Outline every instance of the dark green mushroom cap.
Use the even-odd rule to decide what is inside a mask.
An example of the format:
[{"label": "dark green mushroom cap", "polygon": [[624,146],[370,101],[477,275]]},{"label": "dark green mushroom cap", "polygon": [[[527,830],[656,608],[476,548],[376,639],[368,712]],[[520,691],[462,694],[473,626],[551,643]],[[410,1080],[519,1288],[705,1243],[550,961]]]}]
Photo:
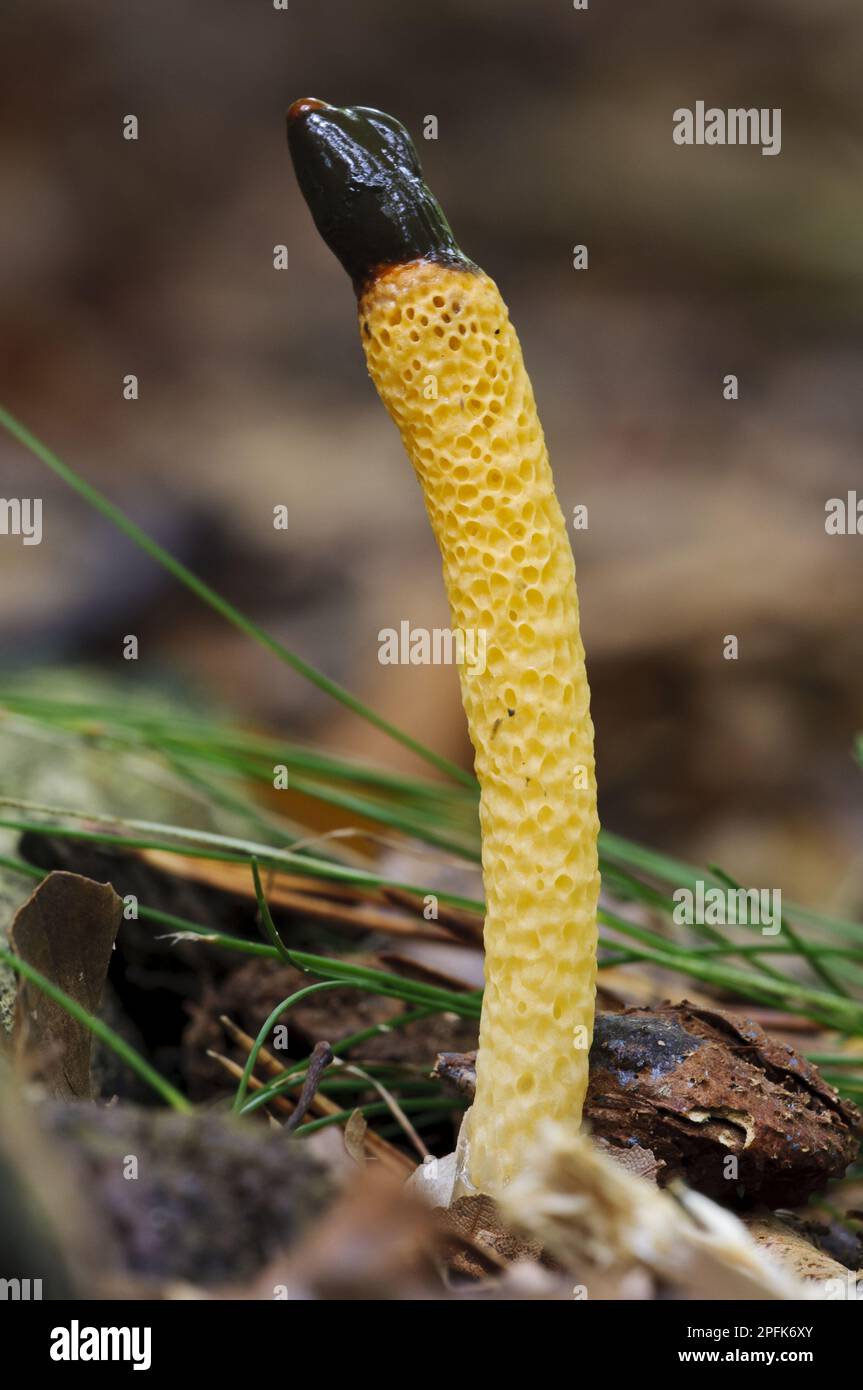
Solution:
[{"label": "dark green mushroom cap", "polygon": [[405,128],[391,116],[371,108],[359,107],[338,108],[311,97],[295,101],[287,113],[288,144],[299,184],[320,234],[348,272],[358,293],[386,267],[423,259],[464,269],[475,268],[459,249],[439,204],[425,184],[416,150]]}]

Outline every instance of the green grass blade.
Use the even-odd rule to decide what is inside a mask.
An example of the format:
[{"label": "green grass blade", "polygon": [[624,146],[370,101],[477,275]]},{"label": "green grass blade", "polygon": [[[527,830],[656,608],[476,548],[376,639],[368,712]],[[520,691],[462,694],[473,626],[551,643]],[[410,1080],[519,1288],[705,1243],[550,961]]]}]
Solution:
[{"label": "green grass blade", "polygon": [[[247,864],[256,857],[262,865],[275,870],[288,868],[293,872],[305,872],[312,876],[370,888],[397,888],[420,897],[432,894],[441,901],[470,912],[485,910],[478,900],[438,889],[432,889],[389,878],[358,868],[354,869],[238,838],[161,824],[66,810],[62,813],[76,818],[160,830],[176,836],[184,842],[180,845],[167,840],[118,835],[105,831],[81,830],[66,826],[10,817],[0,817],[0,827],[131,849],[155,849],[182,856],[221,862]],[[198,839],[215,848],[206,848],[192,842]],[[11,798],[0,798],[0,804],[9,804]]]},{"label": "green grass blade", "polygon": [[[740,996],[766,1003],[775,1008],[796,1010],[830,1027],[849,1034],[863,1034],[863,1005],[838,995],[805,987],[790,979],[773,980],[770,976],[756,974],[703,959],[697,951],[689,952],[654,937],[654,945],[641,944],[640,949],[641,958],[664,966],[676,972],[713,984]],[[651,934],[603,910],[599,919],[619,931],[642,941]]]},{"label": "green grass blade", "polygon": [[[368,1040],[439,1013],[438,1009],[423,1008],[405,1012],[388,1021],[371,1025],[332,1044],[333,1055],[338,1056]],[[308,1058],[286,1069],[285,1073],[268,1083],[243,1105],[242,1113],[246,1114],[260,1107],[284,1090],[293,1088],[304,1079],[308,1068]]]},{"label": "green grass blade", "polygon": [[[817,954],[811,950],[810,945],[791,925],[783,914],[780,918],[781,929],[800,955],[806,959],[812,971],[832,990],[846,997],[850,997],[849,993],[819,958]],[[711,864],[710,871],[727,887],[738,891],[743,887],[735,879],[719,866]]]},{"label": "green grass blade", "polygon": [[124,1039],[99,1018],[93,1015],[29,963],[0,945],[0,961],[33,984],[113,1051],[174,1109],[186,1113],[191,1113],[193,1108],[189,1101],[164,1078]]},{"label": "green grass blade", "polygon": [[[367,1117],[391,1113],[390,1107],[384,1102],[372,1102],[365,1105],[339,1111],[299,1126],[294,1133],[295,1138],[310,1134],[330,1125],[345,1123],[358,1108]],[[435,1097],[408,1099],[399,1102],[401,1109],[408,1113],[415,1112],[434,1112],[463,1111],[466,1107],[465,1101],[454,1096],[445,1098]]]},{"label": "green grass blade", "polygon": [[232,1107],[235,1113],[239,1113],[245,1099],[252,1074],[259,1055],[272,1029],[281,1017],[295,1004],[309,996],[322,991],[344,986],[340,982],[324,981],[303,988],[284,999],[273,1009],[260,1029],[247,1058]]},{"label": "green grass blade", "polygon": [[[708,870],[699,868],[669,855],[656,851],[608,831],[601,829],[599,839],[601,865],[605,861],[621,864],[637,873],[644,873],[651,877],[678,887],[687,887],[694,891],[698,881],[720,887],[724,885]],[[799,923],[804,923],[863,941],[863,924],[846,920],[805,907],[795,902],[789,902],[784,905],[788,914]]]},{"label": "green grass blade", "polygon": [[8,433],[45,464],[63,481],[155,561],[214,611],[317,688],[446,775],[469,787],[475,785],[471,774],[431,750],[372,710],[345,688],[286,647],[198,577],[127,516],[124,512],[62,460],[4,407],[0,404],[0,423]]}]

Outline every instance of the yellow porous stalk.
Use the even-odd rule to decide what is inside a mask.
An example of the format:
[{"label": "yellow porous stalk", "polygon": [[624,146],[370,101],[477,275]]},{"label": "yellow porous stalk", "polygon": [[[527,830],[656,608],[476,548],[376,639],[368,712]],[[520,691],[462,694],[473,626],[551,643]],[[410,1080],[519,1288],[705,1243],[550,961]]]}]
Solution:
[{"label": "yellow porous stalk", "polygon": [[441,556],[454,629],[474,634],[464,647],[474,660],[460,667],[461,690],[481,788],[482,857],[487,909],[485,927],[486,983],[469,1142],[469,1178],[478,1189],[498,1194],[522,1167],[543,1119],[579,1122],[587,1084],[595,999],[596,910],[599,887],[593,735],[572,555],[520,346],[496,285],[481,272],[420,260],[387,268],[368,284],[360,300],[361,335],[371,377],[397,426],[421,484]]}]

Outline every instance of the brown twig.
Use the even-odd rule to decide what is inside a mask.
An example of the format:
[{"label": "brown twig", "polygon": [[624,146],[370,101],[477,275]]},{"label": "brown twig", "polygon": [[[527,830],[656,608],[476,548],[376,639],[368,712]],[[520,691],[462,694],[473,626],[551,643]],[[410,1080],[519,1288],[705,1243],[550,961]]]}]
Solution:
[{"label": "brown twig", "polygon": [[[243,1075],[243,1069],[235,1061],[209,1048],[205,1055],[217,1062],[235,1079],[239,1081]],[[267,1109],[272,1109],[288,1115],[293,1115],[294,1104],[288,1097],[276,1095],[267,1104]],[[263,1089],[264,1083],[253,1075],[248,1078],[248,1090],[257,1091]]]},{"label": "brown twig", "polygon": [[[483,936],[483,915],[438,902],[437,917],[438,924],[448,929],[451,934],[466,944],[481,945]],[[382,897],[410,909],[416,914],[419,910],[419,904],[415,895],[404,889],[388,886],[381,888]]]},{"label": "brown twig", "polygon": [[[370,1129],[365,1136],[364,1142],[368,1155],[377,1159],[388,1169],[403,1178],[414,1171],[415,1165],[412,1160]],[[221,1020],[230,1037],[248,1053],[255,1041],[226,1016],[222,1016]],[[328,1116],[339,1112],[341,1108],[325,1096],[315,1093],[309,1108],[320,1116]],[[285,1072],[286,1068],[268,1051],[262,1047],[257,1060],[263,1063],[268,1075],[274,1079]],[[263,1083],[253,1076],[250,1080],[250,1089],[257,1090],[262,1088]],[[284,1092],[275,1099],[282,1099],[292,1114],[293,1104]],[[231,1062],[232,1075],[241,1076],[243,1070]],[[303,1078],[299,1076],[294,1087],[285,1089],[295,1089],[303,1085]],[[224,1063],[228,1061],[213,1053],[208,1053]]]},{"label": "brown twig", "polygon": [[[221,1014],[218,1019],[231,1040],[248,1053],[254,1045],[254,1040],[239,1027],[229,1016]],[[267,1048],[262,1046],[259,1051],[257,1061],[270,1079],[274,1079],[284,1073],[285,1068],[273,1055]],[[302,1084],[299,1078],[298,1085]]]},{"label": "brown twig", "polygon": [[292,1133],[299,1125],[315,1099],[318,1086],[325,1070],[334,1060],[331,1045],[325,1041],[320,1041],[315,1044],[309,1060],[308,1067],[299,1097],[296,1102],[294,1112],[284,1127]]},{"label": "brown twig", "polygon": [[[448,942],[458,939],[456,932],[437,922],[427,922],[416,909],[412,915],[391,913],[380,895],[345,890],[338,885],[323,892],[319,883],[306,878],[278,873],[266,893],[270,906],[299,912],[306,916],[365,931],[381,931],[393,935]],[[238,875],[235,865],[195,859],[162,851],[144,850],[137,853],[140,858],[161,871],[249,898],[254,898],[251,880],[245,864]]]},{"label": "brown twig", "polygon": [[390,966],[399,974],[407,978],[441,987],[458,992],[473,992],[475,986],[456,976],[396,951],[381,951],[378,956],[382,962]]}]

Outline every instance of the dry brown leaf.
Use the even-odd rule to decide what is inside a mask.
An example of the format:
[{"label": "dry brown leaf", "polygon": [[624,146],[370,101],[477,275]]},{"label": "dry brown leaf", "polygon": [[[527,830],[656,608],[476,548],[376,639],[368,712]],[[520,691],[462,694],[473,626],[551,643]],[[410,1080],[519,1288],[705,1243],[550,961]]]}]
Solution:
[{"label": "dry brown leaf", "polygon": [[362,1110],[356,1108],[351,1115],[343,1131],[345,1149],[356,1164],[361,1168],[365,1167],[367,1159],[365,1144],[368,1125]]},{"label": "dry brown leaf", "polygon": [[496,1201],[480,1193],[457,1199],[447,1210],[436,1209],[443,1233],[459,1237],[461,1247],[449,1261],[449,1269],[452,1274],[479,1279],[488,1277],[489,1273],[522,1259],[538,1262],[543,1254],[540,1244],[534,1240],[527,1240],[516,1234],[504,1220]]},{"label": "dry brown leaf", "polygon": [[[101,884],[71,873],[56,871],[48,875],[16,914],[9,937],[18,954],[92,1014],[98,1010],[116,935],[122,918],[122,902],[110,884]],[[13,1032],[13,1047],[17,1057],[36,1055],[43,1085],[53,1098],[89,1098],[92,1033],[34,985],[22,978],[19,983]]]}]

